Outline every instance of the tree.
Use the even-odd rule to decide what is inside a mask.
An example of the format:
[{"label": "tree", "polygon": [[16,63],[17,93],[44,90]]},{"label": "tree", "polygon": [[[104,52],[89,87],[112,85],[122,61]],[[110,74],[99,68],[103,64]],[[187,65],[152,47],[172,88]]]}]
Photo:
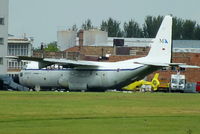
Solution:
[{"label": "tree", "polygon": [[73,25],[72,26],[72,27],[67,30],[74,31],[78,31],[78,29],[76,24],[75,24]]},{"label": "tree", "polygon": [[44,49],[45,51],[54,52],[60,51],[57,45],[57,42],[55,40],[54,42],[50,42],[49,45],[48,43]]},{"label": "tree", "polygon": [[91,20],[89,19],[88,19],[85,21],[86,22],[82,24],[82,29],[87,30],[95,28],[94,27],[92,24]]},{"label": "tree", "polygon": [[74,24],[71,29],[73,30],[71,31],[78,31],[77,25],[75,24]]},{"label": "tree", "polygon": [[145,22],[143,26],[144,37],[147,38],[153,38],[155,37],[160,26],[163,19],[163,16],[153,17],[151,16],[147,16],[145,20]]},{"label": "tree", "polygon": [[195,30],[196,21],[195,23],[195,21],[187,20],[186,20],[183,25],[183,39],[185,39],[189,40],[194,39],[195,35],[194,37]]},{"label": "tree", "polygon": [[102,23],[100,27],[101,27],[101,30],[109,32],[108,33],[108,37],[122,37],[123,35],[123,33],[121,29],[120,28],[120,22],[117,21],[111,18],[110,18],[106,21],[102,21]]},{"label": "tree", "polygon": [[130,20],[127,24],[125,21],[124,26],[124,33],[125,35],[123,36],[128,37],[130,38],[131,37],[138,37],[136,38],[142,37],[142,29],[140,28],[138,23],[132,20]]},{"label": "tree", "polygon": [[182,39],[183,26],[184,22],[182,19],[175,17],[173,19],[173,23],[172,28],[173,26],[172,34],[172,38],[177,40],[178,39]]},{"label": "tree", "polygon": [[195,38],[196,40],[200,40],[200,25],[197,25],[195,29]]}]

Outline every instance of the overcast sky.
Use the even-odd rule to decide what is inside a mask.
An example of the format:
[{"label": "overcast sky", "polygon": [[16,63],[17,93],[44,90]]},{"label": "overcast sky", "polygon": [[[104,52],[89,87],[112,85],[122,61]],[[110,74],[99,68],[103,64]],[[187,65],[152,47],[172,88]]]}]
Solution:
[{"label": "overcast sky", "polygon": [[111,17],[123,23],[132,19],[136,20],[141,26],[144,22],[144,20],[147,15],[157,16],[160,15],[172,14],[175,16],[185,19],[189,19],[197,21],[200,25],[200,0],[9,0],[9,33],[19,37],[24,33],[28,36],[34,37],[35,40],[34,45],[38,45],[42,42],[48,43],[57,40],[57,29],[70,28],[74,24],[80,27],[83,22],[88,19],[91,19],[94,26],[99,26],[102,20],[106,20]]}]

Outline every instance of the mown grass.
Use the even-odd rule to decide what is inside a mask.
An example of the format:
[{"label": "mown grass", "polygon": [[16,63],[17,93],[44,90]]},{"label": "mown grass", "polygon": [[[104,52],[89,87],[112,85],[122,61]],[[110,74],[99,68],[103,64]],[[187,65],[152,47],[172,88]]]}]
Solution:
[{"label": "mown grass", "polygon": [[66,93],[44,92],[0,92],[0,134],[56,134],[54,133],[63,134],[200,134],[200,94],[184,94],[176,93],[178,94],[162,93],[76,93]]}]

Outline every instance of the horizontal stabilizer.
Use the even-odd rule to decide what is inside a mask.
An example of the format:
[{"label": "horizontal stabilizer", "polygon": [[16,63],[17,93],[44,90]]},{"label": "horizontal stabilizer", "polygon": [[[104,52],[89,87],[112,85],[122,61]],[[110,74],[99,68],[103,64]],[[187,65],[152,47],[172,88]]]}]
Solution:
[{"label": "horizontal stabilizer", "polygon": [[170,65],[166,63],[167,64],[163,63],[159,63],[147,62],[134,62],[135,64],[139,64],[153,66],[164,67],[168,67]]},{"label": "horizontal stabilizer", "polygon": [[190,65],[188,65],[184,63],[155,63],[151,62],[153,63],[149,62],[135,62],[136,64],[140,64],[152,66],[165,67],[174,66],[174,67],[189,68],[200,68],[200,66]]},{"label": "horizontal stabilizer", "polygon": [[200,66],[188,65],[184,64],[186,65],[183,64],[181,65],[179,65],[179,67],[184,68],[200,68]]}]

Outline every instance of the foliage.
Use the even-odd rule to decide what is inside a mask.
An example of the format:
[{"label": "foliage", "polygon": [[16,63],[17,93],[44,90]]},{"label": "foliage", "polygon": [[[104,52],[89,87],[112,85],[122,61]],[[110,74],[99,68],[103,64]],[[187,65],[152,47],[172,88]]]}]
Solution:
[{"label": "foliage", "polygon": [[195,38],[196,40],[200,40],[200,25],[197,25],[195,29]]},{"label": "foliage", "polygon": [[173,23],[172,28],[173,26],[172,34],[172,38],[176,40],[179,40],[183,38],[182,34],[183,32],[183,27],[184,21],[182,19],[175,17],[173,19]]},{"label": "foliage", "polygon": [[194,39],[195,35],[194,36],[196,22],[195,21],[187,20],[186,20],[183,25],[183,30],[182,35],[183,33],[183,39],[189,40],[190,39]]},{"label": "foliage", "polygon": [[85,21],[86,22],[82,24],[82,29],[87,30],[95,28],[94,27],[92,24],[91,20],[89,19],[88,19]]},{"label": "foliage", "polygon": [[163,19],[163,16],[153,17],[151,16],[147,16],[145,20],[145,22],[143,26],[144,36],[146,38],[155,38],[155,37],[160,26]]},{"label": "foliage", "polygon": [[123,33],[120,28],[120,22],[117,21],[111,18],[110,18],[106,21],[102,21],[102,23],[100,27],[101,27],[101,30],[106,31],[108,32],[108,36],[111,37],[122,37],[123,35]]},{"label": "foliage", "polygon": [[132,20],[130,20],[127,24],[125,21],[124,26],[124,31],[125,37],[129,37],[127,38],[133,37],[138,38],[142,36],[142,30],[137,22],[136,22]]},{"label": "foliage", "polygon": [[57,42],[55,40],[54,42],[50,42],[49,45],[48,43],[44,49],[45,51],[54,52],[60,51],[57,45]]},{"label": "foliage", "polygon": [[75,24],[74,24],[71,29],[73,31],[78,31],[77,25]]},{"label": "foliage", "polygon": [[[156,16],[158,17],[152,16],[146,16],[144,24],[143,24],[141,28],[140,25],[133,19],[129,20],[131,21],[125,22],[123,24],[123,28],[122,30],[120,25],[121,25],[120,21],[115,20],[111,17],[104,21],[104,19],[102,22],[99,28],[103,31],[107,31],[108,33],[108,37],[115,37],[142,38],[155,38],[156,35],[164,16]],[[197,21],[188,20],[180,19],[182,18],[173,17],[172,38],[174,40],[200,40],[200,25],[195,22]],[[58,47],[56,42],[52,42],[48,44],[47,44],[45,48],[45,51],[59,51]],[[87,19],[82,25],[82,29],[85,30],[93,29],[94,27],[91,20]],[[77,25],[75,24],[68,30],[78,31]],[[37,50],[39,49],[34,49]]]},{"label": "foliage", "polygon": [[[132,19],[130,21],[126,22],[124,22],[123,29],[120,28],[121,23],[119,21],[112,19],[114,18],[110,18],[107,20],[102,22],[100,26],[100,29],[108,32],[108,37],[126,37],[145,38],[155,38],[157,32],[164,17],[165,16],[156,16],[158,17],[152,16],[147,16],[145,19],[145,21],[142,27],[138,26],[140,25]],[[174,17],[173,18],[173,23],[172,38],[176,40],[187,39],[198,39],[199,41],[200,37],[200,25],[196,24],[196,22],[191,20],[184,20],[180,18]],[[87,19],[83,25],[82,23],[82,27],[84,30],[88,30],[94,28],[90,19]]]},{"label": "foliage", "polygon": [[41,47],[33,47],[33,51],[40,51],[41,49]]}]

